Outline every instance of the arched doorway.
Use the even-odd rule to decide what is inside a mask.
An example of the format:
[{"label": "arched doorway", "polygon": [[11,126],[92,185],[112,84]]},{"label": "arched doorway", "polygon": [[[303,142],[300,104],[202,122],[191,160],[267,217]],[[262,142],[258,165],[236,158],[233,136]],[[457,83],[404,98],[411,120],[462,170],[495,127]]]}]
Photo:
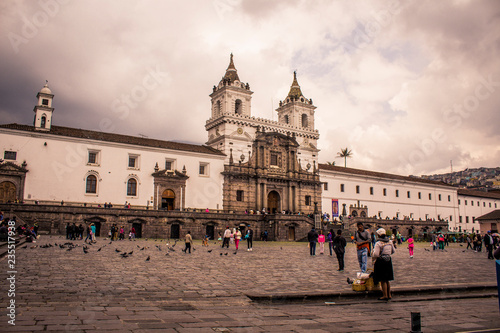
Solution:
[{"label": "arched doorway", "polygon": [[215,234],[214,225],[206,225],[206,234],[209,238],[209,240],[214,240]]},{"label": "arched doorway", "polygon": [[275,191],[271,191],[268,195],[268,205],[269,213],[274,214],[280,211],[280,197],[279,193]]},{"label": "arched doorway", "polygon": [[0,203],[14,202],[16,199],[16,187],[13,183],[8,181],[3,181],[5,182],[0,183]]},{"label": "arched doorway", "polygon": [[135,230],[135,237],[138,238],[142,238],[142,223],[132,223],[132,228],[136,229]]},{"label": "arched doorway", "polygon": [[172,210],[176,209],[175,208],[175,194],[172,190],[168,189],[162,193],[161,209]]},{"label": "arched doorway", "polygon": [[180,237],[180,225],[178,224],[172,224],[171,227],[170,238],[173,239],[179,239]]}]

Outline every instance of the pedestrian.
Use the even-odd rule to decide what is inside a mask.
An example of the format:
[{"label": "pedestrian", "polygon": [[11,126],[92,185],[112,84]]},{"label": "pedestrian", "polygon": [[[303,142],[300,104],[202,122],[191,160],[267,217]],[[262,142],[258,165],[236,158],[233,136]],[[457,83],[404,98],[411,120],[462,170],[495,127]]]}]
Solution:
[{"label": "pedestrian", "polygon": [[88,225],[87,228],[87,234],[86,238],[84,242],[87,243],[87,241],[89,238],[91,242],[92,240],[92,233],[90,225]]},{"label": "pedestrian", "polygon": [[323,231],[324,230],[320,230],[319,234],[318,239],[320,254],[324,254],[325,234],[324,236]]},{"label": "pedestrian", "polygon": [[121,226],[120,231],[119,240],[124,240],[124,228],[125,227]]},{"label": "pedestrian", "polygon": [[236,230],[237,229],[233,228],[230,235],[230,244],[234,244],[235,237],[236,231]]},{"label": "pedestrian", "polygon": [[268,232],[266,229],[264,232],[263,239],[266,243],[268,240]]},{"label": "pedestrian", "polygon": [[440,250],[444,251],[445,239],[443,235],[444,234],[439,234],[437,240],[438,238],[438,242],[439,248]]},{"label": "pedestrian", "polygon": [[394,280],[393,268],[391,255],[395,252],[395,249],[392,241],[387,237],[385,229],[381,228],[376,231],[378,238],[378,240],[375,245],[372,258],[372,262],[374,259],[374,275],[373,273],[374,284],[376,285],[380,282],[381,284],[383,295],[379,300],[387,301],[391,299],[390,281]]},{"label": "pedestrian", "polygon": [[491,235],[491,231],[489,229],[483,239],[488,255],[488,259],[494,259],[493,254],[493,243],[494,243],[493,239]]},{"label": "pedestrian", "polygon": [[190,233],[190,231],[188,231],[185,237],[185,249],[181,250],[186,253],[187,253],[188,249],[190,254],[191,254],[191,246],[193,242],[192,237]]},{"label": "pedestrian", "polygon": [[230,230],[229,226],[227,226],[223,236],[223,240],[222,247],[223,249],[225,245],[228,249],[229,247],[229,243],[231,234],[231,230]]},{"label": "pedestrian", "polygon": [[346,239],[342,236],[342,231],[339,229],[333,241],[334,249],[338,262],[339,267],[337,271],[343,271],[344,269],[344,260],[345,248],[347,244],[347,243]]},{"label": "pedestrian", "polygon": [[407,240],[408,244],[408,246],[410,258],[413,258],[414,248],[414,241],[411,235]]},{"label": "pedestrian", "polygon": [[314,227],[312,227],[308,234],[308,239],[309,243],[310,253],[311,256],[315,256],[316,243],[318,239],[318,233],[316,232]]},{"label": "pedestrian", "polygon": [[223,240],[221,232],[218,232],[217,246],[218,245],[220,245],[221,244]]},{"label": "pedestrian", "polygon": [[96,227],[94,223],[91,223],[91,242],[95,243],[96,241]]},{"label": "pedestrian", "polygon": [[469,246],[471,250],[475,250],[474,249],[472,245],[472,239],[470,235],[467,235],[466,239],[467,241],[467,246],[466,250],[470,249],[469,248]]},{"label": "pedestrian", "polygon": [[370,235],[364,228],[363,223],[359,222],[357,224],[357,229],[358,229],[354,235],[354,239],[356,243],[357,249],[357,255],[359,266],[362,272],[365,273],[367,269],[367,263],[368,251],[370,240]]},{"label": "pedestrian", "polygon": [[245,237],[247,241],[247,251],[253,251],[253,230],[252,230],[250,225],[248,225],[248,228]]},{"label": "pedestrian", "polygon": [[136,238],[136,230],[133,226],[130,233],[131,233],[131,238],[134,239]]},{"label": "pedestrian", "polygon": [[234,236],[236,251],[239,249],[239,244],[241,240],[242,236],[242,234],[240,230],[240,228],[237,228],[236,232],[235,232]]},{"label": "pedestrian", "polygon": [[333,254],[334,249],[333,240],[335,237],[333,229],[330,229],[329,233],[327,235],[327,239],[329,246],[329,248],[330,256],[334,255]]},{"label": "pedestrian", "polygon": [[80,235],[79,239],[82,240],[83,238],[84,231],[85,229],[81,223],[78,228],[79,230],[79,237]]}]

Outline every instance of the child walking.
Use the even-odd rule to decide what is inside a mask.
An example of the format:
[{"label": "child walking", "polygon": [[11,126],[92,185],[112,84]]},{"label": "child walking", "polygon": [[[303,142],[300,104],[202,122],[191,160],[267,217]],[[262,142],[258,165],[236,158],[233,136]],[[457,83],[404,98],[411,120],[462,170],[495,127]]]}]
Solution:
[{"label": "child walking", "polygon": [[320,230],[320,233],[318,237],[318,241],[320,246],[320,254],[324,254],[325,235],[324,235],[322,230]]},{"label": "child walking", "polygon": [[412,237],[410,236],[407,240],[408,242],[408,246],[410,257],[411,258],[413,258],[414,248],[414,241]]}]

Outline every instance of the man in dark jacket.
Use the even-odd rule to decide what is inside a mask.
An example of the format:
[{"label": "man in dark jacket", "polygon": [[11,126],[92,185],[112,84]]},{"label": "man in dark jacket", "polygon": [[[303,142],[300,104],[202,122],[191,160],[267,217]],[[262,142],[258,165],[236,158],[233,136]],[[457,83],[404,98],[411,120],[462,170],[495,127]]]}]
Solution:
[{"label": "man in dark jacket", "polygon": [[333,240],[334,251],[335,251],[339,265],[339,267],[338,271],[343,271],[344,269],[344,260],[345,248],[347,243],[345,238],[342,235],[342,234],[341,230],[337,230],[337,235]]},{"label": "man in dark jacket", "polygon": [[316,243],[318,239],[318,233],[316,232],[314,227],[313,226],[311,230],[308,234],[308,238],[310,250],[310,254],[311,256],[315,256],[315,253]]},{"label": "man in dark jacket", "polygon": [[493,238],[491,235],[491,231],[488,231],[486,235],[485,235],[483,239],[486,249],[488,253],[488,259],[494,259],[493,254]]}]

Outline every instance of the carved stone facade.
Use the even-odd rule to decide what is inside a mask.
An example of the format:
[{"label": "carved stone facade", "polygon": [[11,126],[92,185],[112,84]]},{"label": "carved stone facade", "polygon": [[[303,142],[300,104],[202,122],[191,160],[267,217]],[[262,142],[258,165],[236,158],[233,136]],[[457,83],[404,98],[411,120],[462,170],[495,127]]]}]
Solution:
[{"label": "carved stone facade", "polygon": [[26,165],[24,162],[20,167],[14,163],[10,162],[4,162],[0,164],[0,203],[13,202],[17,200],[23,201],[24,195],[26,173],[29,171],[26,169]]},{"label": "carved stone facade", "polygon": [[322,189],[318,171],[314,161],[312,165],[308,164],[304,170],[297,158],[298,144],[294,136],[273,132],[263,132],[258,129],[252,148],[252,153],[244,164],[245,156],[241,157],[235,165],[231,150],[229,164],[224,166],[223,205],[225,210],[240,212],[256,210],[260,212],[264,211],[271,214],[285,212],[310,214],[314,213],[315,202],[319,204],[320,211]]},{"label": "carved stone facade", "polygon": [[186,182],[189,177],[186,175],[186,171],[180,172],[176,170],[159,170],[156,166],[154,174],[152,174],[154,178],[154,194],[153,205],[154,209],[175,210],[181,210],[185,208],[186,188]]}]

